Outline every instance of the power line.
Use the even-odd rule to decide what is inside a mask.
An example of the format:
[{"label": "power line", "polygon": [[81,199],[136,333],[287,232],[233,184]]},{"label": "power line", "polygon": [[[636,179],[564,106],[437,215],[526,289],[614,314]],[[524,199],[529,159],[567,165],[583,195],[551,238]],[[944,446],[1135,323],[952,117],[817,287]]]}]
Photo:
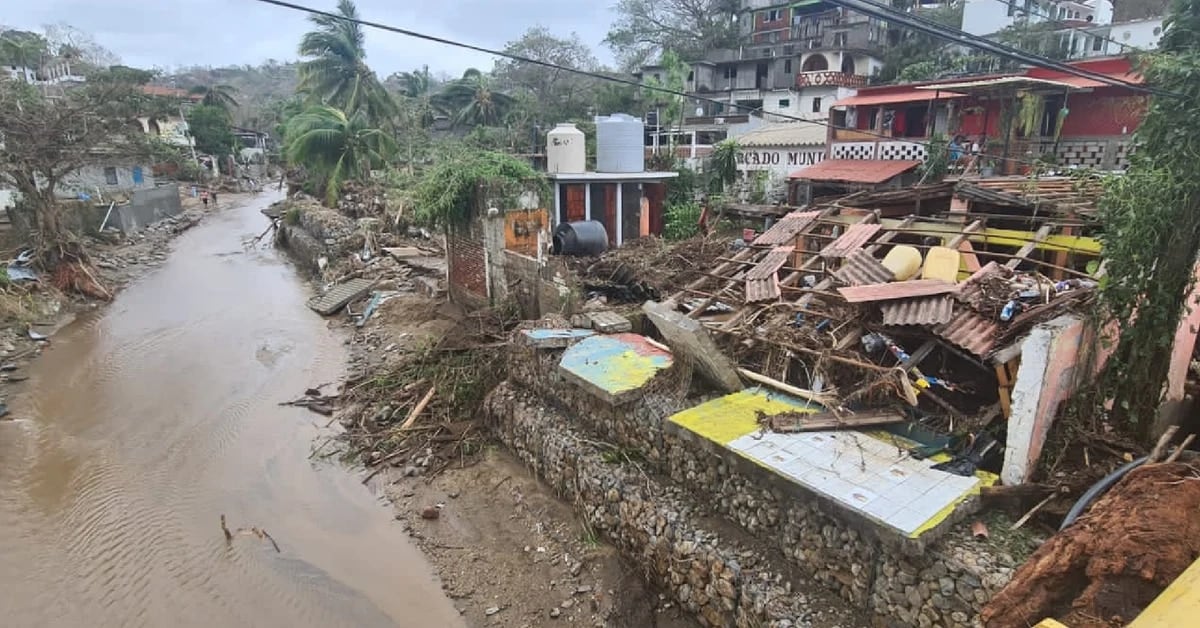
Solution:
[{"label": "power line", "polygon": [[[1098,35],[1084,28],[1070,26],[1062,20],[1057,19],[1052,14],[1035,11],[1033,7],[1039,6],[1035,3],[1022,7],[1018,7],[1010,0],[993,0],[999,3],[1015,8],[1015,10],[1029,15],[1034,15],[1044,18],[1047,23],[1061,25],[1060,30],[1069,30],[1085,34],[1097,39],[1111,43],[1121,47],[1123,50],[1129,48],[1137,49],[1137,47],[1119,42],[1111,38]],[[1111,26],[1111,24],[1106,25],[1094,24],[1095,27]]]},{"label": "power line", "polygon": [[[583,70],[450,39],[373,21],[346,17],[336,13],[312,8],[282,0],[253,0],[259,2],[293,10],[335,19],[419,39],[461,48],[601,80],[622,84],[645,90],[738,109],[750,113],[758,112],[762,108],[757,108],[698,95],[591,71]],[[788,120],[813,124],[833,129],[841,128],[827,121],[809,119],[784,113],[772,113],[768,115]],[[892,141],[901,141],[922,146],[928,149],[932,147],[932,143],[903,138],[898,138],[867,130],[855,130],[860,134]],[[1033,165],[1042,163],[1036,160],[987,155],[989,159]]]},{"label": "power line", "polygon": [[832,4],[883,20],[899,24],[908,28],[942,39],[1022,62],[1029,65],[1062,72],[1113,86],[1118,86],[1145,93],[1182,98],[1179,94],[1120,80],[1110,76],[1072,66],[1040,56],[1027,53],[1017,48],[969,34],[959,29],[955,29],[922,17],[901,12],[872,0],[826,0]]}]

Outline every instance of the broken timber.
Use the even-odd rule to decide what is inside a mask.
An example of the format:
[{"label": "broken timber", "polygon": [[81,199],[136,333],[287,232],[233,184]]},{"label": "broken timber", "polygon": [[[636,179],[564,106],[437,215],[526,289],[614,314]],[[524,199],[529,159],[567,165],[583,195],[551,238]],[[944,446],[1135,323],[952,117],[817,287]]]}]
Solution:
[{"label": "broken timber", "polygon": [[769,417],[769,426],[772,431],[782,433],[852,429],[900,423],[906,420],[902,415],[890,410],[879,410],[853,414],[838,415],[832,412],[814,414],[792,413],[777,414]]},{"label": "broken timber", "polygon": [[374,285],[374,280],[363,278],[354,278],[333,287],[323,295],[311,298],[306,305],[321,315],[327,316],[338,312],[349,303],[366,295]]}]

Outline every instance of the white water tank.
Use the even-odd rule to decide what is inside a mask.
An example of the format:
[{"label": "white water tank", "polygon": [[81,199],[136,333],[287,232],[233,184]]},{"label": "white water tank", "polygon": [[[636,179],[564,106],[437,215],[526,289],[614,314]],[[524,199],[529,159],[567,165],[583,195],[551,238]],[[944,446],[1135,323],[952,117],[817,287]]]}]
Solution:
[{"label": "white water tank", "polygon": [[547,172],[552,173],[582,173],[586,171],[586,153],[585,134],[572,123],[558,123],[556,127],[547,133]]},{"label": "white water tank", "polygon": [[625,114],[618,113],[608,116],[595,117],[596,131],[596,168],[597,172],[626,173],[643,172],[645,163],[644,124],[641,119]]}]

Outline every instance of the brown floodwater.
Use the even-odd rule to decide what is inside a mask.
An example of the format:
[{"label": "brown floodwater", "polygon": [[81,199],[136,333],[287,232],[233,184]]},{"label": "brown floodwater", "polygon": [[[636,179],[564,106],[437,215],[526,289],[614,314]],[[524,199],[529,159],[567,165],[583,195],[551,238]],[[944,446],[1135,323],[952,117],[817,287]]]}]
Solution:
[{"label": "brown floodwater", "polygon": [[[54,335],[52,345],[30,369],[28,386],[9,400],[16,420],[0,422],[0,625],[16,627],[289,627],[460,626],[464,623],[431,574],[430,569],[382,503],[336,462],[309,460],[314,444],[329,434],[324,417],[278,403],[299,396],[307,387],[338,379],[345,358],[342,338],[303,305],[310,291],[275,250],[244,244],[267,225],[259,210],[277,197],[265,194],[232,208],[224,208],[176,240],[168,261],[129,287],[109,306],[80,318]],[[239,537],[227,545],[218,523],[223,512],[232,528],[260,526],[277,539],[281,554],[254,537]]]}]

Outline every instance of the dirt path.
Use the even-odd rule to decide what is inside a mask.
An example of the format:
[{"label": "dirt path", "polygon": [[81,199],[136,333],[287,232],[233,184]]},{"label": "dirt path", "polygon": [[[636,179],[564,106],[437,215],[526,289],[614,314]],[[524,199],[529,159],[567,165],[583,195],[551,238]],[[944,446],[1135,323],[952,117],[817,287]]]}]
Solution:
[{"label": "dirt path", "polygon": [[575,515],[571,507],[556,498],[508,453],[497,446],[489,449],[478,464],[459,469],[453,468],[432,479],[405,476],[400,468],[381,480],[400,520],[435,567],[447,593],[471,626],[537,627],[566,625],[653,628],[683,628],[697,625],[644,586],[642,576],[611,547],[594,537]]}]

